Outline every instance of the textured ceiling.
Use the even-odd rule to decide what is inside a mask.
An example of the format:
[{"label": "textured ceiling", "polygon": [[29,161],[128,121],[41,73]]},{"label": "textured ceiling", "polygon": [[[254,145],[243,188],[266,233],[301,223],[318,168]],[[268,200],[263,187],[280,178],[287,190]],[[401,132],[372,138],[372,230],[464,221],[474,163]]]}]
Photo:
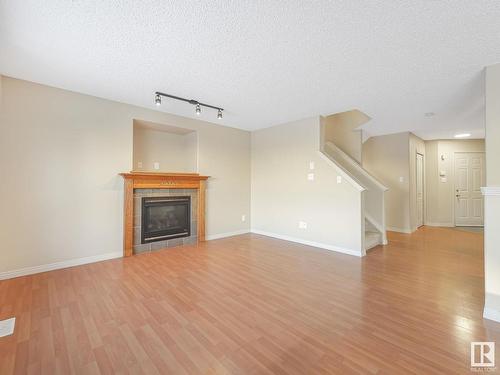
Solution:
[{"label": "textured ceiling", "polygon": [[[500,1],[446,0],[371,1],[272,1],[268,0],[206,1],[191,1],[0,0],[0,73],[6,75],[123,102],[154,108],[153,93],[157,90],[225,107],[224,120],[216,120],[216,112],[206,109],[200,119],[246,129],[256,129],[320,114],[325,115],[356,108],[373,118],[364,128],[372,135],[410,130],[426,138],[448,137],[456,131],[468,131],[478,136],[483,135],[483,67],[500,61]],[[165,100],[160,110],[195,118],[192,105]],[[424,117],[426,112],[434,112],[436,116]]]}]

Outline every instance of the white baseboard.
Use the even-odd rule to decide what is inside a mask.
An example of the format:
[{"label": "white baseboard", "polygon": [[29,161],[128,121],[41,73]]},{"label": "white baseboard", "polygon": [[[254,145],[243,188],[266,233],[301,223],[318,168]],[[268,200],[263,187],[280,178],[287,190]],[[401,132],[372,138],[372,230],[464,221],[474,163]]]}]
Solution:
[{"label": "white baseboard", "polygon": [[431,222],[427,222],[423,225],[427,226],[438,227],[454,227],[456,226],[452,223],[441,223]]},{"label": "white baseboard", "polygon": [[412,233],[411,229],[407,228],[388,227],[387,228],[386,226],[386,230],[389,231],[397,232],[401,233],[410,234]]},{"label": "white baseboard", "polygon": [[485,304],[483,313],[483,317],[487,319],[495,321],[500,322],[500,295],[495,293],[487,292],[485,294]]},{"label": "white baseboard", "polygon": [[119,252],[115,252],[92,256],[68,260],[54,263],[28,267],[10,271],[0,272],[0,280],[2,280],[45,272],[65,268],[81,265],[117,258],[123,257],[123,252]]},{"label": "white baseboard", "polygon": [[[97,262],[122,257],[124,253],[120,252],[116,252],[74,259],[53,263],[18,269],[10,271],[0,272],[0,280],[10,279],[12,278],[40,273],[60,269]],[[207,241],[245,234],[250,232],[271,237],[289,241],[315,247],[361,257],[360,253],[354,250],[339,247],[302,239],[254,229],[250,230],[245,229],[236,231],[205,236]]]},{"label": "white baseboard", "polygon": [[207,237],[205,238],[207,241],[219,239],[233,236],[245,234],[250,232],[250,230],[248,229],[243,229],[245,230],[240,230],[232,232],[223,233],[205,236]]},{"label": "white baseboard", "polygon": [[498,322],[500,322],[500,311],[495,310],[490,308],[485,307],[484,309],[483,316],[484,318]]},{"label": "white baseboard", "polygon": [[[124,253],[118,252],[109,253],[93,256],[73,259],[54,263],[28,267],[10,271],[0,272],[0,280],[4,280],[22,276],[30,275],[55,270],[92,263],[122,257]],[[206,239],[211,240],[233,236],[242,234],[249,233],[249,229],[207,236]]]},{"label": "white baseboard", "polygon": [[[122,257],[123,253],[121,251],[74,259],[36,266],[23,268],[15,270],[0,272],[0,280],[4,280],[22,276],[30,275],[60,269],[97,262]],[[358,252],[349,249],[345,249],[333,246],[305,240],[257,230],[251,230],[246,229],[237,231],[206,236],[206,240],[212,240],[245,234],[251,232],[302,244],[339,252],[351,255],[360,256]]]},{"label": "white baseboard", "polygon": [[252,233],[258,234],[283,240],[289,241],[306,245],[337,252],[360,257],[362,256],[360,252],[353,250],[325,244],[293,237],[288,236],[259,230],[255,229],[251,229]]}]

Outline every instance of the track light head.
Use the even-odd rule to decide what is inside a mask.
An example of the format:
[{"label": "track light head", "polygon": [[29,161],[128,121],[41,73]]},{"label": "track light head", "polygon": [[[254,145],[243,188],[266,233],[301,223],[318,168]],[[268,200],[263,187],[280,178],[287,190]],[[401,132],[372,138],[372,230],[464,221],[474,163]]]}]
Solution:
[{"label": "track light head", "polygon": [[222,109],[218,109],[217,119],[218,117],[218,119],[222,119],[223,115],[222,117]]},{"label": "track light head", "polygon": [[155,97],[155,104],[158,106],[162,105],[161,104],[161,96],[158,94],[156,94]]},{"label": "track light head", "polygon": [[201,107],[199,103],[197,104],[196,105],[196,113],[199,117],[201,113]]}]

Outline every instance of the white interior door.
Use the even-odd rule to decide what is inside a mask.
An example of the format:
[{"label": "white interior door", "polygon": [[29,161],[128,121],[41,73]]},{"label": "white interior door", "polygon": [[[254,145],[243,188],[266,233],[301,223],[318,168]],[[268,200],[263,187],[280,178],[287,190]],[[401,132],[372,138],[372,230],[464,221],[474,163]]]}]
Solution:
[{"label": "white interior door", "polygon": [[416,158],[416,198],[417,220],[417,227],[423,226],[424,222],[424,176],[423,159],[423,155],[417,153]]},{"label": "white interior door", "polygon": [[471,153],[455,153],[455,226],[482,226],[484,222],[484,203],[480,188],[485,185],[485,153],[473,152]]}]

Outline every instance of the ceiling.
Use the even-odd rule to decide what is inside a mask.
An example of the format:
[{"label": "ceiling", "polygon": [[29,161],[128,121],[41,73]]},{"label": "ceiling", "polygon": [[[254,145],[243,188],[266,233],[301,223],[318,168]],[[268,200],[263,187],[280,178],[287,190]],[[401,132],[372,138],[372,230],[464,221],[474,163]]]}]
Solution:
[{"label": "ceiling", "polygon": [[[2,0],[0,4],[0,73],[6,75],[144,107],[155,108],[153,93],[158,90],[225,108],[223,120],[217,120],[215,110],[204,109],[200,119],[244,129],[253,130],[321,114],[325,115],[357,108],[373,119],[362,127],[372,136],[409,130],[427,139],[452,137],[456,132],[471,132],[475,138],[484,136],[483,67],[500,61],[500,2],[460,0],[342,1],[287,1],[251,0],[187,2],[183,1],[54,0],[34,1]],[[189,104],[165,99],[159,110],[195,118],[194,107]],[[436,115],[427,118],[429,111]]]}]

